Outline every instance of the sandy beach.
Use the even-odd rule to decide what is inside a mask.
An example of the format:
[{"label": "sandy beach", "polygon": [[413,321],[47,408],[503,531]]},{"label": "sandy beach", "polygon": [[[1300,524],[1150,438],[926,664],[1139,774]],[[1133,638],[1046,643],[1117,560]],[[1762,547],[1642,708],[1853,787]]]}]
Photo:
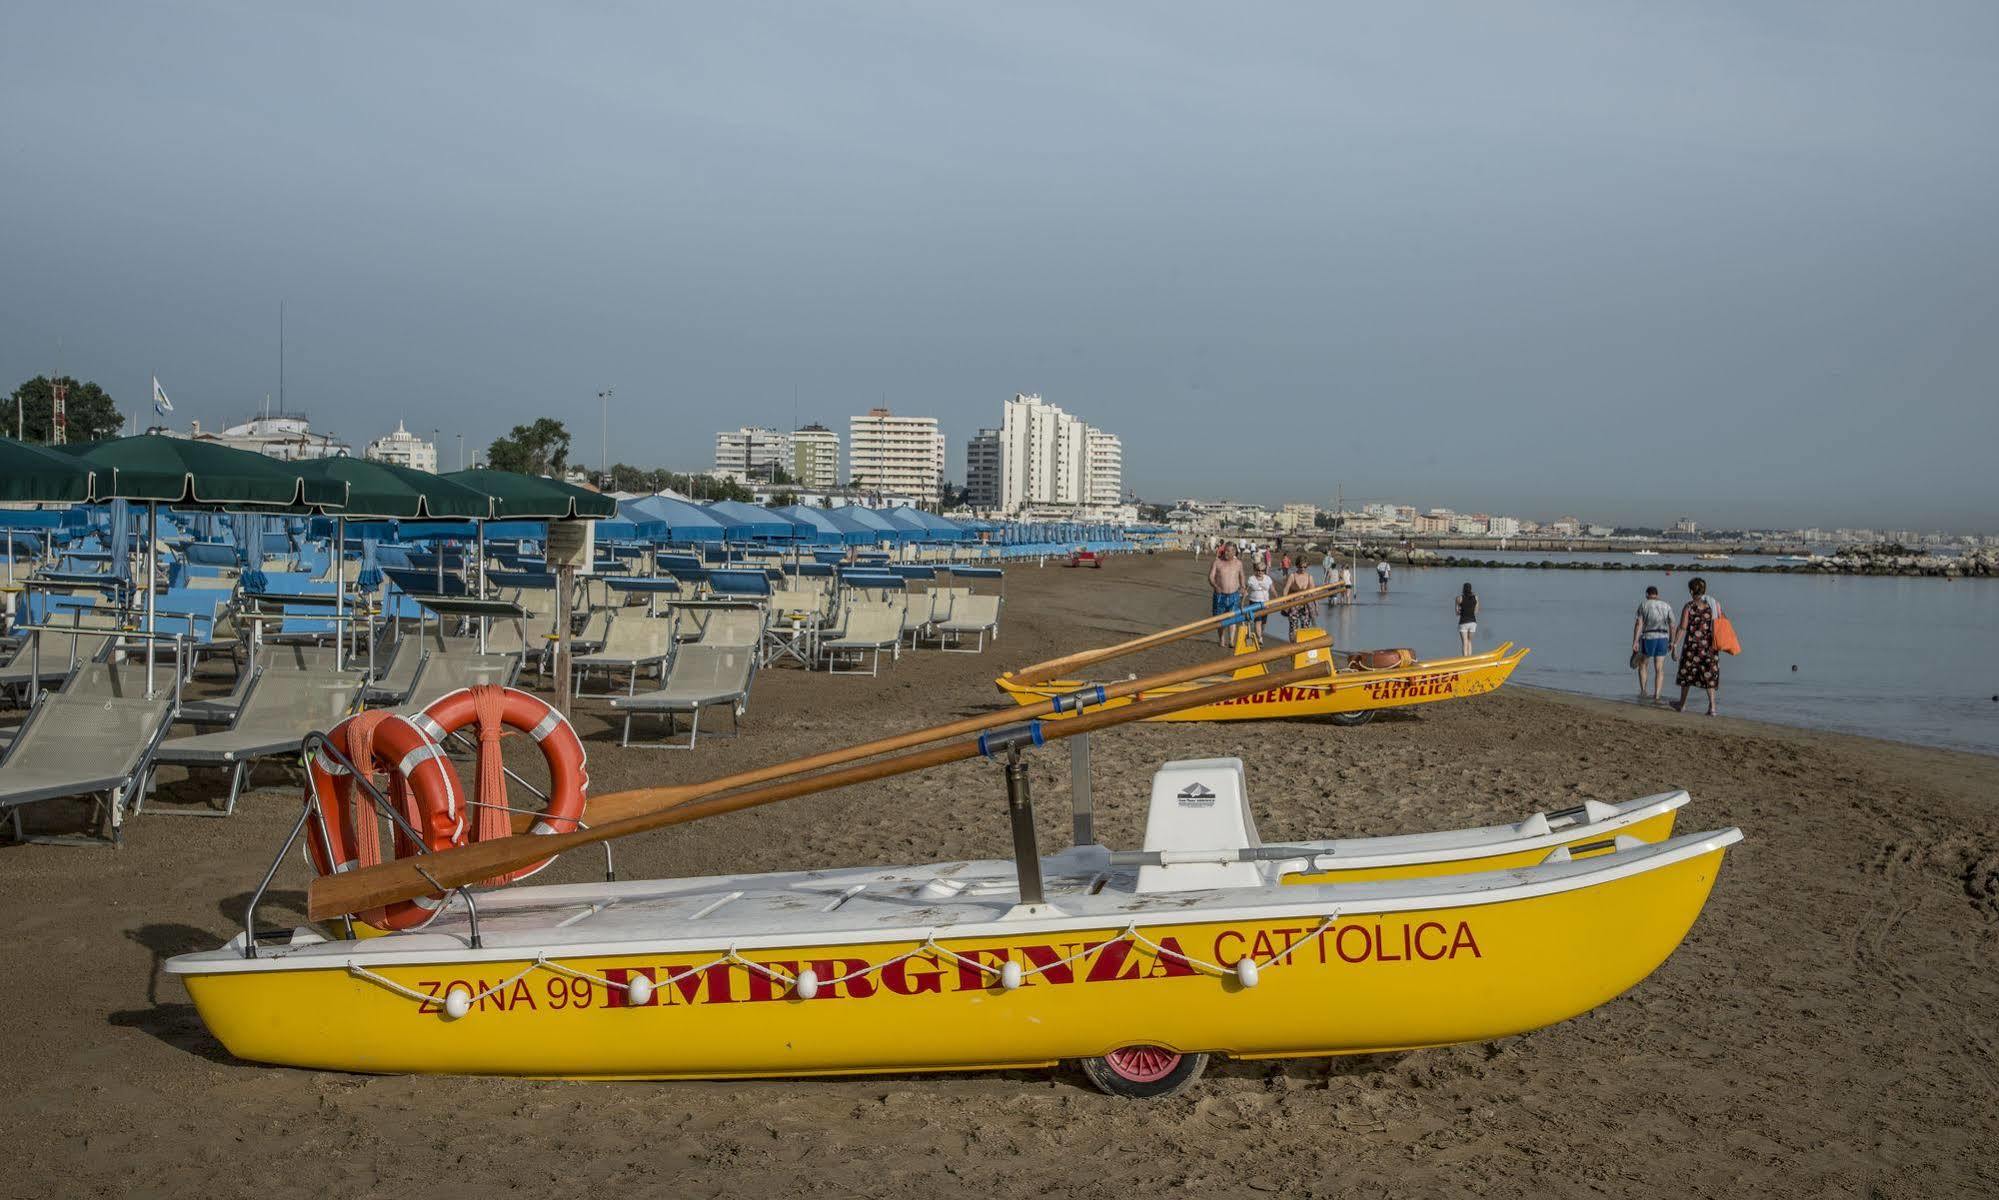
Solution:
[{"label": "sandy beach", "polygon": [[[1134,845],[1150,771],[1166,759],[1240,755],[1265,839],[1400,833],[1518,819],[1533,810],[1689,788],[1681,830],[1740,826],[1745,832],[1691,936],[1663,968],[1632,991],[1579,1020],[1497,1043],[1350,1059],[1218,1064],[1187,1096],[1146,1105],[1091,1091],[1077,1071],[724,1083],[585,1083],[339,1075],[267,1068],[231,1060],[206,1033],[161,959],[224,941],[297,808],[297,781],[275,766],[227,822],[138,816],[122,850],[0,846],[0,999],[11,1047],[0,1116],[9,1132],[0,1195],[148,1194],[673,1195],[1205,1195],[1247,1189],[1282,1194],[1937,1196],[1999,1193],[1999,759],[1557,695],[1510,685],[1493,695],[1385,716],[1362,728],[1272,723],[1131,726],[1094,739],[1101,838]],[[1114,560],[1104,571],[1010,568],[1002,639],[982,656],[916,652],[874,680],[773,669],[760,676],[743,737],[680,754],[619,751],[598,707],[579,710],[596,791],[695,780],[989,707],[998,670],[1204,614],[1203,564],[1179,556]],[[655,833],[618,848],[623,877],[1003,856],[1009,844],[997,768],[967,765]],[[1065,844],[1067,758],[1050,752],[1035,764],[1045,847]],[[297,920],[306,874],[287,864],[266,924]],[[211,794],[221,781],[166,773],[167,803]],[[1147,661],[1196,661],[1215,652],[1204,642]],[[563,862],[546,879],[586,879],[593,863]]]}]

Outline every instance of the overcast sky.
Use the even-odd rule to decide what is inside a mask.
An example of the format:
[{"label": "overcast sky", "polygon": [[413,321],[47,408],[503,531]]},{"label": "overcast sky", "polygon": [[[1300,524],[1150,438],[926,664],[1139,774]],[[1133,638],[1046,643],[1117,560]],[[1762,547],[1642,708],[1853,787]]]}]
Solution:
[{"label": "overcast sky", "polygon": [[1124,438],[1128,482],[1148,498],[1365,499],[1656,524],[1685,512],[1709,523],[1999,527],[1999,6],[1992,3],[1073,5],[526,5],[84,4],[11,0],[0,12],[0,388],[61,363],[141,413],[155,371],[185,418],[240,420],[277,389],[276,306],[288,302],[287,401],[356,445],[395,424],[441,429],[445,464],[521,420],[562,415],[585,463],[601,454],[596,392],[614,385],[612,460],[705,469],[718,427],[844,420],[874,404],[942,418],[958,480],[966,438],[1016,391],[1034,391]]}]

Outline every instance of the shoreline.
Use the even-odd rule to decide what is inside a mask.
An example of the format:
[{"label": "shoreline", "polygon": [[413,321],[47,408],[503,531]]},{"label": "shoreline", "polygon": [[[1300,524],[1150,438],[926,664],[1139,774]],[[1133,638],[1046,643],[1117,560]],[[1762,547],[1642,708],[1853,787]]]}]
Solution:
[{"label": "shoreline", "polygon": [[[1387,546],[1362,542],[1355,554],[1357,558],[1382,559],[1404,566],[1472,569],[1571,570],[1596,571],[1679,571],[1722,574],[1731,573],[1846,577],[1935,578],[1948,581],[1999,579],[1999,568],[1986,554],[1960,562],[1919,556],[1855,559],[1831,556],[1819,562],[1738,564],[1732,561],[1668,558],[1664,553],[1641,562],[1618,559],[1567,559],[1509,560],[1450,554],[1424,547]],[[1314,541],[1306,543],[1308,551],[1337,553],[1351,548]],[[1742,558],[1766,558],[1771,556],[1744,552]],[[1594,551],[1564,550],[1560,553],[1585,554]],[[1633,554],[1630,550],[1603,552]]]}]

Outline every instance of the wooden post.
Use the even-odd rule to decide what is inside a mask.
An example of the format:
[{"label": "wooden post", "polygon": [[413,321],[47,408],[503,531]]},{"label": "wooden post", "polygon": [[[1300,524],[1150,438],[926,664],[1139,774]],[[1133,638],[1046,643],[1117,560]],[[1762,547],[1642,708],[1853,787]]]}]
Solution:
[{"label": "wooden post", "polygon": [[571,600],[575,579],[575,568],[566,562],[558,567],[555,606],[555,640],[553,669],[555,676],[556,709],[567,719],[570,715],[572,705],[570,661],[571,621]]}]

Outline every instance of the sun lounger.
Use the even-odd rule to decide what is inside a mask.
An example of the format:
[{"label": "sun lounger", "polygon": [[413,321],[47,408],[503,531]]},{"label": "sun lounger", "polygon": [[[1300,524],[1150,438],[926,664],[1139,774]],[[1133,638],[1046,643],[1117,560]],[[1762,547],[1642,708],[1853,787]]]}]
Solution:
[{"label": "sun lounger", "polygon": [[423,640],[416,635],[402,637],[393,642],[385,658],[377,657],[377,679],[365,687],[364,695],[367,703],[391,705],[400,704],[409,696],[417,681],[425,656]]},{"label": "sun lounger", "polygon": [[[144,669],[135,664],[85,663],[60,691],[46,695],[17,733],[0,764],[0,809],[7,809],[16,840],[54,841],[107,840],[115,843],[121,837],[125,799],[145,778],[155,749],[166,732],[175,704],[174,690],[168,687],[147,698]],[[30,803],[72,796],[90,796],[106,828],[103,838],[24,836],[19,809]]]},{"label": "sun lounger", "polygon": [[765,611],[759,606],[748,605],[709,608],[696,643],[707,646],[746,646],[754,648],[760,645],[766,621]]},{"label": "sun lounger", "polygon": [[649,617],[636,607],[619,611],[611,622],[603,646],[594,653],[571,657],[570,662],[577,685],[574,692],[577,697],[617,695],[615,692],[589,693],[582,690],[581,681],[589,670],[603,670],[607,680],[619,669],[629,673],[628,694],[635,692],[638,676],[649,667],[657,669],[663,678],[675,645],[675,621],[670,617]]},{"label": "sun lounger", "polygon": [[329,730],[356,709],[363,683],[359,672],[343,672],[321,667],[294,669],[261,665],[229,729],[218,732],[171,737],[160,743],[154,764],[174,764],[192,767],[225,767],[231,769],[231,782],[223,809],[156,809],[172,815],[228,816],[233,811],[252,762],[260,759],[297,754],[300,743],[309,732]]},{"label": "sun lounger", "polygon": [[[988,635],[996,642],[1002,596],[968,593],[954,593],[950,598],[945,613],[931,622],[942,649],[965,653],[981,653]],[[975,647],[969,650],[962,649],[962,638],[973,635],[976,639]]]},{"label": "sun lounger", "polygon": [[478,652],[476,641],[441,637],[431,633],[424,641],[425,653],[413,687],[396,711],[406,714],[420,711],[438,698],[464,688],[481,685],[513,686],[523,662],[516,654]]},{"label": "sun lounger", "polygon": [[[840,634],[820,640],[819,651],[829,673],[878,675],[880,654],[884,651],[894,654],[899,646],[902,634],[902,614],[900,606],[878,601],[861,600],[844,606],[845,621]],[[865,673],[858,668],[863,658],[869,662]],[[840,664],[851,658],[854,667],[844,669]]]},{"label": "sun lounger", "polygon": [[[679,647],[661,688],[652,692],[612,698],[612,707],[626,713],[620,745],[629,747],[632,723],[635,715],[651,713],[663,716],[667,724],[660,743],[647,748],[692,749],[697,742],[700,713],[704,707],[727,705],[732,718],[732,737],[739,731],[739,724],[757,668],[758,654],[755,645],[712,645],[700,643]],[[675,715],[686,712],[691,720],[685,744],[666,740],[674,733]]]}]

